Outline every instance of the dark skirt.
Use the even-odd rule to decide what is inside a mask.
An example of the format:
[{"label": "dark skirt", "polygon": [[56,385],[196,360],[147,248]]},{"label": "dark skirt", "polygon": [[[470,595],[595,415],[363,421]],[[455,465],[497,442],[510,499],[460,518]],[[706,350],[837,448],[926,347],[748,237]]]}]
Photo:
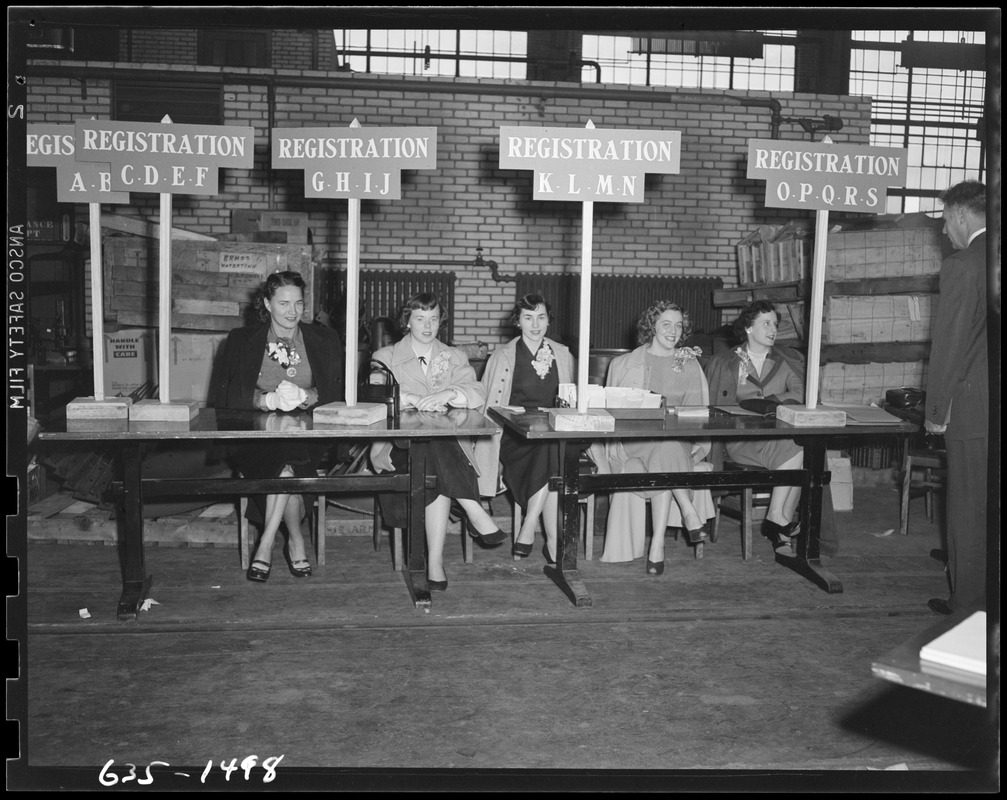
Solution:
[{"label": "dark skirt", "polygon": [[[427,474],[436,478],[435,487],[426,490],[425,505],[429,505],[441,495],[456,499],[471,499],[478,502],[480,498],[477,474],[456,438],[431,440],[427,446]],[[377,493],[383,519],[388,527],[405,528],[407,524],[408,495],[404,493]],[[393,447],[390,455],[395,473],[408,472],[408,456],[405,448]]]},{"label": "dark skirt", "polygon": [[[246,445],[232,445],[230,449],[229,460],[232,465],[246,479],[264,479],[278,477],[284,466],[290,466],[294,476],[299,478],[316,477],[318,468],[326,456],[328,445],[316,443],[307,444],[293,441],[278,440],[274,441],[261,441]],[[250,495],[246,515],[249,521],[261,526],[265,516],[265,495]]]},{"label": "dark skirt", "polygon": [[550,478],[560,474],[559,446],[556,442],[527,441],[506,430],[500,442],[500,461],[502,466],[503,478],[514,499],[522,508],[526,508],[529,500],[546,485]]}]

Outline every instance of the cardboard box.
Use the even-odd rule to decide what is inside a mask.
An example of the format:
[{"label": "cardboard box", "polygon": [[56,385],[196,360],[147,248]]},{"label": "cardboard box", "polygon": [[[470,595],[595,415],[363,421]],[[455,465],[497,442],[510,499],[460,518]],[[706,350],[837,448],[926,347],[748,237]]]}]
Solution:
[{"label": "cardboard box", "polygon": [[308,214],[300,212],[260,211],[240,210],[233,210],[231,220],[231,227],[232,233],[256,233],[275,232],[285,234],[285,242],[292,244],[307,244],[308,240],[309,225]]},{"label": "cardboard box", "polygon": [[146,384],[157,385],[156,331],[152,329],[125,329],[114,333],[104,333],[103,356],[103,386],[105,395],[109,397],[127,396]]},{"label": "cardboard box", "polygon": [[169,344],[170,349],[169,400],[175,402],[194,403],[202,407],[207,406],[211,376],[219,348],[226,338],[227,333],[203,333],[173,330]]},{"label": "cardboard box", "polygon": [[833,503],[834,511],[853,511],[853,490],[852,467],[850,458],[829,456],[827,460],[828,468],[831,473],[830,487]]}]

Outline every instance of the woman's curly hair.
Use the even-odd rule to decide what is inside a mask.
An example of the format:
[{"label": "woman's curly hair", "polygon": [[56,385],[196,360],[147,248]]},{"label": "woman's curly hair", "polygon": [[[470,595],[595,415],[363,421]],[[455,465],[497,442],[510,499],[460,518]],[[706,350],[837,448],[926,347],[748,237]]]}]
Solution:
[{"label": "woman's curly hair", "polygon": [[545,307],[548,321],[552,322],[551,304],[540,294],[529,293],[518,299],[511,313],[511,322],[513,326],[517,327],[522,311],[533,311],[540,305]]},{"label": "woman's curly hair", "polygon": [[408,326],[411,315],[414,310],[429,310],[438,309],[439,315],[439,322],[438,339],[448,320],[447,313],[437,294],[430,292],[422,292],[414,295],[404,303],[400,310],[398,321],[400,332],[405,335],[408,331]]},{"label": "woman's curly hair", "polygon": [[689,313],[679,305],[669,300],[659,300],[641,314],[637,323],[638,344],[643,345],[649,344],[653,341],[656,331],[656,322],[663,313],[670,310],[681,312],[683,319],[683,329],[681,338],[678,343],[679,347],[690,337],[692,330],[692,322]]}]

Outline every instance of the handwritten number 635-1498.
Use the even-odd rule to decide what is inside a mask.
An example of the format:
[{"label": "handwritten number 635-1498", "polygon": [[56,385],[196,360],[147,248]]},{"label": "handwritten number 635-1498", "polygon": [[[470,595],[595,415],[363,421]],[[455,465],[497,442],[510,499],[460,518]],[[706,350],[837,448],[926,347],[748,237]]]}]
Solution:
[{"label": "handwritten number 635-1498", "polygon": [[[122,777],[112,770],[114,759],[110,759],[103,767],[99,775],[99,782],[104,786],[114,786],[120,782],[124,784],[135,780],[138,785],[150,785],[155,780],[150,768],[157,766],[164,767],[170,766],[167,762],[155,761],[150,762],[143,771],[143,776],[138,774],[136,765],[127,762],[123,767],[126,771]],[[250,755],[237,764],[234,758],[229,763],[221,761],[219,766],[229,782],[232,773],[239,770],[243,772],[245,780],[250,780],[252,770],[258,762],[258,756]],[[275,780],[277,767],[284,755],[265,758],[260,764],[265,771],[262,779],[263,783],[269,783]],[[214,767],[214,762],[209,760],[200,777],[202,784]]]}]

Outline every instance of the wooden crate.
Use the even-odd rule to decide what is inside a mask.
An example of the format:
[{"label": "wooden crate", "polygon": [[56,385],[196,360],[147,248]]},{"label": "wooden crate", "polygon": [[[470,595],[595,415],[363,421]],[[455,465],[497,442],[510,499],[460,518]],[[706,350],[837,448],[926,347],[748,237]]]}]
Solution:
[{"label": "wooden crate", "polygon": [[826,249],[826,280],[838,280],[926,275],[939,273],[942,261],[941,233],[939,227],[869,230],[830,233]]},{"label": "wooden crate", "polygon": [[[265,244],[241,242],[212,242],[175,240],[172,244],[171,290],[172,294],[171,327],[191,330],[224,331],[247,324],[255,290],[269,273],[282,270],[299,271],[306,282],[304,322],[314,319],[315,305],[314,269],[311,246],[304,244]],[[123,326],[158,327],[158,302],[157,241],[138,237],[116,237],[106,240],[103,294],[105,323]]]},{"label": "wooden crate", "polygon": [[804,280],[810,276],[812,240],[806,236],[778,238],[779,230],[767,225],[737,245],[737,254],[740,286],[795,282]]}]

